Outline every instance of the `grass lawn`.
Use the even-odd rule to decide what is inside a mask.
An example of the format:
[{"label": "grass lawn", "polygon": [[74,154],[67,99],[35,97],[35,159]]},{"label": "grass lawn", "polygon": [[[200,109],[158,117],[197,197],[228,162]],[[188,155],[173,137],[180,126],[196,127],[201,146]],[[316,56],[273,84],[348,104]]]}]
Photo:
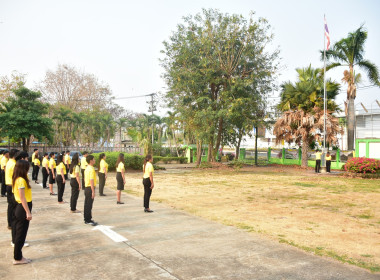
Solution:
[{"label": "grass lawn", "polygon": [[[310,170],[295,169],[294,167],[247,167],[237,171],[225,168],[221,169],[190,170],[178,169],[155,172],[155,188],[152,195],[152,200],[164,203],[173,207],[223,224],[237,227],[250,232],[255,232],[313,253],[356,265],[375,272],[380,272],[380,180],[343,178],[339,176],[315,174]],[[143,197],[142,173],[128,172],[126,176],[126,191],[131,194]],[[115,188],[116,183],[114,174],[109,174],[106,185]]]}]

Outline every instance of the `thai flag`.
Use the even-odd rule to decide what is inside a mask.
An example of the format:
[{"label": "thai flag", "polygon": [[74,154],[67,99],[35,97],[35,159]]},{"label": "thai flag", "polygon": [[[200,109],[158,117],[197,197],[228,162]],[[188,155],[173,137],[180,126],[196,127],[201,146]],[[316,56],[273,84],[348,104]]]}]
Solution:
[{"label": "thai flag", "polygon": [[324,18],[325,30],[325,34],[327,41],[327,45],[326,50],[329,50],[330,43],[330,39],[329,32],[325,16]]}]

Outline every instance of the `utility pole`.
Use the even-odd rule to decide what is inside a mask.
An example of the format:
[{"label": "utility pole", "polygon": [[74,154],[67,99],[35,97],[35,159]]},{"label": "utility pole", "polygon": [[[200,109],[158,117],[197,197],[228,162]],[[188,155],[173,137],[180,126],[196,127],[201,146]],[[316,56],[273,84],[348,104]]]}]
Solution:
[{"label": "utility pole", "polygon": [[[151,101],[146,103],[150,104],[149,105],[149,111],[150,111],[152,116],[153,116],[153,112],[157,110],[156,109],[154,97],[155,93],[152,93],[148,95],[151,96]],[[153,149],[154,137],[154,125],[152,121],[152,147]]]}]

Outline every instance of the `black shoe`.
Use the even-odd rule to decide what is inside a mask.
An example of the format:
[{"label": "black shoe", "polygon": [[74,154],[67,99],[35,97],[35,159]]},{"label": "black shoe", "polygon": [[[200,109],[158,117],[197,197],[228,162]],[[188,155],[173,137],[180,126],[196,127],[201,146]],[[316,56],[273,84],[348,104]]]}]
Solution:
[{"label": "black shoe", "polygon": [[98,196],[107,196],[105,194],[101,194]]},{"label": "black shoe", "polygon": [[58,195],[55,193],[50,193],[51,197],[52,196]]},{"label": "black shoe", "polygon": [[92,220],[88,222],[85,221],[85,225],[86,224],[94,226],[98,225],[98,223]]},{"label": "black shoe", "polygon": [[5,197],[7,196],[2,194],[1,197]]},{"label": "black shoe", "polygon": [[144,209],[144,212],[151,213],[155,211],[148,209]]},{"label": "black shoe", "polygon": [[124,202],[118,201],[117,200],[117,204],[124,204]]}]

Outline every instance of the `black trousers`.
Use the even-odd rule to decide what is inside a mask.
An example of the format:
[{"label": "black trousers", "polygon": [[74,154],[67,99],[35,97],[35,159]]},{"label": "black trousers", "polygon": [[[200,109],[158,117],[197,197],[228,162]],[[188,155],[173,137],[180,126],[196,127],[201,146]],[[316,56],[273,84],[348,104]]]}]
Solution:
[{"label": "black trousers", "polygon": [[82,190],[85,190],[85,182],[84,173],[85,169],[81,169],[82,181]]},{"label": "black trousers", "polygon": [[35,177],[35,169],[34,168],[35,166],[33,162],[31,162],[32,170],[32,180],[36,180]]},{"label": "black trousers", "polygon": [[72,189],[71,190],[71,194],[70,205],[71,211],[75,211],[76,210],[77,202],[79,194],[79,185],[76,178],[74,177],[75,178],[71,178],[70,183]]},{"label": "black trousers", "polygon": [[5,173],[4,170],[1,170],[1,185],[2,183],[1,188],[1,195],[5,195],[6,193],[5,177]]},{"label": "black trousers", "polygon": [[326,172],[330,172],[331,168],[331,162],[332,161],[328,160],[326,162]]},{"label": "black trousers", "polygon": [[38,175],[40,167],[38,165],[34,165],[33,170],[34,175],[34,179],[33,180],[37,181],[38,179]]},{"label": "black trousers", "polygon": [[67,172],[64,176],[66,181],[68,178],[69,165],[66,165],[66,170]]},{"label": "black trousers", "polygon": [[105,173],[98,172],[100,173],[98,173],[99,177],[99,194],[102,195],[104,190],[105,182],[106,178],[105,180]]},{"label": "black trousers", "polygon": [[85,187],[85,192],[84,209],[84,221],[86,222],[90,222],[92,219],[92,209],[94,200],[92,197],[92,191],[91,187]]},{"label": "black trousers", "polygon": [[53,173],[55,175],[56,174],[54,170],[55,169],[50,169],[49,178],[49,184],[53,184],[57,181],[53,178]]},{"label": "black trousers", "polygon": [[152,194],[151,183],[150,178],[145,178],[143,179],[144,191],[144,208],[149,208],[149,204],[151,195]]},{"label": "black trousers", "polygon": [[320,171],[321,160],[316,160],[315,171],[317,173],[321,172]]},{"label": "black trousers", "polygon": [[43,167],[42,170],[42,175],[43,179],[42,182],[43,188],[47,188],[47,182],[49,175],[45,167]]},{"label": "black trousers", "polygon": [[7,213],[8,227],[12,227],[12,223],[14,215],[14,210],[17,203],[15,200],[14,195],[12,191],[12,186],[7,185],[6,187],[7,197],[8,206]]},{"label": "black trousers", "polygon": [[63,200],[63,196],[65,188],[65,182],[64,184],[62,175],[57,175],[56,178],[58,190],[58,202],[62,202]]},{"label": "black trousers", "polygon": [[[23,256],[22,253],[22,249],[24,245],[26,238],[29,226],[30,221],[26,220],[26,212],[21,203],[17,203],[16,207],[15,208],[15,218],[12,229],[12,235],[14,235],[14,259],[17,260],[21,260]],[[32,210],[32,202],[28,202],[28,206],[30,210],[31,212]]]}]

